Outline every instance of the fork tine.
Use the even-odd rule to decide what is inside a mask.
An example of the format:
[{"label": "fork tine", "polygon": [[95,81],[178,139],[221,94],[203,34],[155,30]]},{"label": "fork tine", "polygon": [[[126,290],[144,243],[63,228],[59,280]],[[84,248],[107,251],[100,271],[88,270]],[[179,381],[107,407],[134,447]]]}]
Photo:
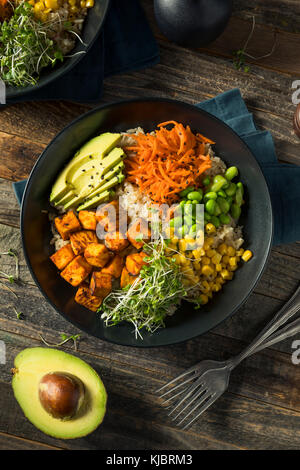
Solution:
[{"label": "fork tine", "polygon": [[204,388],[204,383],[202,382],[197,381],[197,382],[190,386],[187,390],[187,392],[178,403],[174,406],[172,410],[169,414],[169,416],[184,403],[185,400],[190,397],[191,394],[198,388]]},{"label": "fork tine", "polygon": [[184,377],[190,373],[195,372],[196,370],[196,366],[194,366],[187,370],[183,373],[175,378],[171,380],[161,387],[154,392],[157,393],[158,393],[175,382],[179,380]]},{"label": "fork tine", "polygon": [[[205,388],[203,384],[202,384],[199,390],[188,400],[186,404],[174,418],[173,416],[173,421],[174,421],[190,406],[198,397],[204,393],[205,393]],[[173,411],[175,411],[176,408],[175,407]],[[169,416],[171,414],[170,412]],[[183,400],[182,401],[183,403]]]},{"label": "fork tine", "polygon": [[192,376],[186,380],[185,381],[180,383],[174,387],[173,387],[167,391],[163,394],[159,396],[159,398],[163,398],[164,397],[170,393],[174,391],[193,380],[195,378]]},{"label": "fork tine", "polygon": [[[177,397],[188,390],[189,388],[188,386],[186,387],[185,388],[174,395],[173,395],[165,400],[161,403],[161,406],[163,406],[168,402],[175,399]],[[172,406],[171,404],[168,406]]]},{"label": "fork tine", "polygon": [[196,404],[177,424],[179,427],[188,417],[189,416],[206,401],[209,397],[213,396],[209,390],[202,395],[200,399]]},{"label": "fork tine", "polygon": [[213,395],[212,395],[210,399],[206,402],[204,404],[199,413],[192,419],[183,427],[183,430],[185,430],[202,414],[215,402],[218,397],[219,396]]}]

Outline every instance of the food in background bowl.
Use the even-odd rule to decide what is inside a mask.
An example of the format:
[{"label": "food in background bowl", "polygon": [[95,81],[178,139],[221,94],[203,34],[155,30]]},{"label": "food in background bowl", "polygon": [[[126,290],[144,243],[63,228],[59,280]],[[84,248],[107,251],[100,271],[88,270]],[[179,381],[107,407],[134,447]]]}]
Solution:
[{"label": "food in background bowl", "polygon": [[0,50],[1,62],[0,75],[2,80],[8,85],[16,87],[24,87],[30,85],[34,85],[38,82],[41,71],[46,67],[53,66],[58,62],[62,62],[71,52],[75,45],[76,41],[81,41],[80,36],[88,9],[94,7],[94,0],[37,0],[19,1],[1,0],[0,11]]},{"label": "food in background bowl", "polygon": [[105,133],[91,140],[80,149],[58,177],[52,189],[50,201],[59,211],[61,215],[51,215],[53,235],[52,242],[58,250],[51,257],[63,279],[76,288],[75,301],[90,310],[101,312],[101,316],[107,326],[115,325],[123,321],[131,322],[135,327],[136,335],[141,335],[140,330],[144,328],[151,332],[165,325],[165,318],[174,313],[182,300],[187,300],[200,307],[208,302],[233,277],[241,260],[248,261],[252,256],[251,251],[242,249],[243,242],[242,229],[238,224],[244,199],[244,186],[238,179],[238,170],[235,166],[227,168],[225,164],[212,150],[213,141],[174,121],[159,124],[155,131],[145,134],[142,128],[133,129],[121,134]]}]

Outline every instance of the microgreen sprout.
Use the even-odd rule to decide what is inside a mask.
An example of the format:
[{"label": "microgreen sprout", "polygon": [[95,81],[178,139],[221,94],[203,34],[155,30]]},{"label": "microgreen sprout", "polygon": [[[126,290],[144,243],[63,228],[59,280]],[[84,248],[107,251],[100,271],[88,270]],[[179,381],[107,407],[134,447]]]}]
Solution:
[{"label": "microgreen sprout", "polygon": [[174,312],[182,298],[186,296],[186,290],[183,285],[182,280],[182,274],[178,266],[173,258],[165,256],[163,239],[143,245],[143,250],[148,256],[144,259],[148,264],[143,266],[138,277],[133,284],[121,289],[112,292],[104,299],[103,303],[99,309],[102,318],[107,326],[112,326],[124,321],[130,322],[134,325],[136,337],[142,338],[140,330],[143,328],[152,333],[158,328],[165,326],[164,322],[166,317]]},{"label": "microgreen sprout", "polygon": [[15,313],[18,320],[22,320],[23,318],[24,317],[22,312],[19,312],[16,310],[17,309],[13,307]]},{"label": "microgreen sprout", "polygon": [[69,336],[63,333],[59,335],[61,336],[62,341],[59,342],[55,344],[51,343],[49,343],[45,340],[41,334],[39,334],[40,337],[42,341],[46,346],[51,347],[57,347],[61,346],[71,340],[73,341],[75,351],[77,351],[77,342],[78,342],[80,338],[80,334],[72,335]]}]

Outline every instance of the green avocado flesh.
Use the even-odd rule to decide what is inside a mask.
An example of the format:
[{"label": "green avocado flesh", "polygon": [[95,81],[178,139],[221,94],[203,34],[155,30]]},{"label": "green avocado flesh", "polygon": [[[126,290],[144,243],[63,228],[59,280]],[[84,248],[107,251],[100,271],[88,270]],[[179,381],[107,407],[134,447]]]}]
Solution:
[{"label": "green avocado flesh", "polygon": [[50,198],[50,202],[56,205],[60,205],[69,204],[72,199],[83,191],[88,194],[95,189],[91,183],[101,182],[101,175],[104,175],[122,160],[125,155],[122,149],[116,147],[120,141],[122,135],[113,133],[105,133],[92,139],[81,148],[75,155],[60,174],[52,188]]},{"label": "green avocado flesh", "polygon": [[[51,436],[62,439],[72,439],[85,436],[95,430],[101,423],[104,417],[106,410],[107,394],[104,386],[100,378],[94,369],[82,360],[74,356],[59,350],[41,347],[25,349],[16,356],[14,364],[15,365],[14,374],[12,381],[12,385],[15,397],[28,420],[39,429],[45,433]],[[40,402],[39,397],[39,383],[42,377],[48,373],[57,371],[71,374],[80,379],[84,385],[85,391],[85,397],[83,403],[78,412],[75,416],[68,420],[61,420],[53,417],[45,411]]]}]

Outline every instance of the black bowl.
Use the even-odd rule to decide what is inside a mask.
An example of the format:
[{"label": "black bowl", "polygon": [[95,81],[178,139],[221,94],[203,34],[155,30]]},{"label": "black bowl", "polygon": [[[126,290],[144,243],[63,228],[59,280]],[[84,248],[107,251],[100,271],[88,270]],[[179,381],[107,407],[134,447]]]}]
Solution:
[{"label": "black bowl", "polygon": [[77,54],[78,52],[83,51],[87,53],[98,36],[102,28],[110,2],[110,0],[95,0],[95,4],[93,8],[89,9],[85,19],[81,37],[84,45],[77,39],[75,47],[70,53],[71,57],[65,59],[63,63],[56,65],[54,68],[48,67],[43,70],[37,84],[24,87],[16,87],[6,86],[6,97],[8,100],[26,97],[31,92],[42,88],[71,70],[86,54]]},{"label": "black bowl", "polygon": [[[196,107],[176,101],[161,99],[147,99],[122,102],[99,107],[78,118],[63,130],[47,147],[34,166],[26,187],[22,205],[21,218],[21,228],[24,252],[30,270],[38,286],[45,297],[62,316],[84,331],[101,339],[124,345],[149,347],[172,344],[184,341],[206,332],[234,313],[245,301],[259,280],[267,260],[271,247],[273,228],[272,210],[268,188],[260,168],[250,150],[238,136],[222,121]],[[54,249],[49,244],[51,237],[50,226],[47,215],[44,211],[50,209],[48,201],[51,187],[60,171],[82,144],[101,132],[111,131],[116,132],[140,126],[147,131],[153,130],[157,124],[169,120],[176,120],[190,125],[193,130],[200,132],[217,142],[215,146],[216,154],[221,156],[228,165],[237,165],[240,171],[240,176],[246,187],[246,202],[241,222],[244,227],[245,246],[254,252],[254,258],[235,272],[234,280],[225,285],[221,292],[217,293],[211,302],[199,310],[195,310],[191,304],[185,303],[173,316],[168,318],[166,328],[157,330],[154,334],[143,333],[144,340],[136,339],[131,325],[126,323],[115,327],[105,327],[99,315],[89,311],[74,302],[75,289],[62,280],[53,264],[49,259]]]}]

